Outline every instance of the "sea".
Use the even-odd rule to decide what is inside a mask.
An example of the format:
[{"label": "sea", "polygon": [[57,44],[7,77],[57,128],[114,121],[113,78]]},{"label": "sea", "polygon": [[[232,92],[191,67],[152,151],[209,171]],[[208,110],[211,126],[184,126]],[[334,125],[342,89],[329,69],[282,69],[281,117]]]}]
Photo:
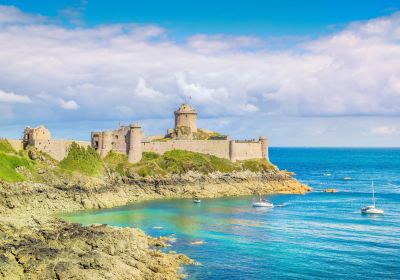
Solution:
[{"label": "sea", "polygon": [[[182,269],[189,279],[380,279],[400,279],[400,149],[384,148],[270,148],[270,160],[280,168],[295,172],[295,178],[312,187],[314,191],[305,195],[273,195],[266,197],[277,206],[272,209],[258,209],[252,207],[252,197],[247,196],[212,199],[203,199],[200,204],[195,204],[189,199],[179,199],[150,201],[104,210],[82,211],[67,215],[64,219],[85,224],[99,223],[124,227],[139,227],[152,236],[170,236],[174,241],[171,247],[164,249],[183,253],[202,264],[198,266],[187,266]],[[362,215],[359,208],[372,204],[372,179],[374,183],[377,207],[384,209],[385,215]],[[322,191],[329,188],[337,189],[338,193],[326,193]]]}]

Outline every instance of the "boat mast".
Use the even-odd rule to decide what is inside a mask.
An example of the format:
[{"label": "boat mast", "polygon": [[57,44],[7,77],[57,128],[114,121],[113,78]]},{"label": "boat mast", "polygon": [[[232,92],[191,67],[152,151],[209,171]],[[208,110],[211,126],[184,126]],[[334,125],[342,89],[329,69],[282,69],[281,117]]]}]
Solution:
[{"label": "boat mast", "polygon": [[373,205],[375,208],[375,201],[374,186],[374,182],[372,179],[372,187],[373,201]]}]

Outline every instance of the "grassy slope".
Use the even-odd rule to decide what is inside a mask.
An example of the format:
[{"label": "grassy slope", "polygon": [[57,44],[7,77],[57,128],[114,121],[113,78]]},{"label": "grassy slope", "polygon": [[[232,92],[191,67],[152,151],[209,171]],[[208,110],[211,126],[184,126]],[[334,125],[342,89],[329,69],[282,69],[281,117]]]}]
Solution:
[{"label": "grassy slope", "polygon": [[[130,164],[126,155],[111,152],[102,160],[92,147],[84,148],[73,142],[70,148],[68,155],[65,159],[58,163],[58,167],[62,170],[67,172],[76,171],[86,175],[93,176],[101,175],[104,170],[104,166],[113,171],[117,172],[123,176],[128,175],[137,174],[141,176],[163,176],[169,174],[183,174],[189,171],[197,171],[205,174],[217,171],[225,173],[234,171],[245,170],[250,170],[254,172],[273,170],[276,168],[269,161],[261,159],[256,159],[236,162],[234,163],[229,160],[210,155],[181,150],[172,150],[167,152],[161,156],[152,152],[144,152],[142,160],[138,163],[134,164]],[[25,180],[24,176],[16,171],[16,167],[26,167],[33,175],[35,172],[35,161],[30,160],[25,153],[17,153],[6,140],[0,140],[0,179],[13,182]]]},{"label": "grassy slope", "polygon": [[30,170],[34,169],[33,168],[33,162],[24,156],[22,153],[18,154],[8,141],[0,138],[0,179],[7,181],[14,182],[21,181],[25,180],[24,176],[19,173],[15,170],[18,167],[24,167]]},{"label": "grassy slope", "polygon": [[229,172],[243,170],[250,170],[254,172],[273,170],[277,168],[268,161],[263,159],[256,159],[236,162],[234,163],[229,160],[210,155],[181,150],[171,150],[161,156],[155,153],[149,152],[143,152],[143,159],[138,163],[133,165],[125,162],[121,165],[119,165],[121,169],[131,173],[136,173],[142,176],[163,175],[170,173],[177,174],[182,174],[191,170],[200,172],[205,174],[217,171],[222,172]]}]

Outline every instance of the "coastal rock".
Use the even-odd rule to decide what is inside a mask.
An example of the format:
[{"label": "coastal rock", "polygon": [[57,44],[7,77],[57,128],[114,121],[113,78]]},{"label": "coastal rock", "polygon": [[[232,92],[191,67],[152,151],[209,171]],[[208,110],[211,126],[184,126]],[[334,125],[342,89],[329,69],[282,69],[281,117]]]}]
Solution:
[{"label": "coastal rock", "polygon": [[194,264],[192,260],[180,254],[168,254],[152,249],[153,239],[146,236],[140,229],[126,228],[113,228],[108,226],[100,225],[85,227],[78,224],[69,223],[56,219],[49,221],[43,221],[42,227],[26,227],[18,228],[5,224],[0,224],[0,275],[2,279],[175,279],[183,277],[179,272],[180,265]]},{"label": "coastal rock", "polygon": [[120,177],[111,173],[107,176],[91,177],[78,174],[56,174],[45,168],[40,184],[28,181],[15,183],[0,182],[0,278],[5,279],[178,279],[183,277],[180,271],[181,265],[196,264],[184,255],[173,252],[166,253],[156,250],[173,242],[173,238],[154,238],[147,236],[140,229],[124,228],[117,228],[101,225],[84,226],[67,222],[54,218],[54,214],[86,209],[105,208],[152,199],[206,197],[215,197],[278,193],[291,193],[304,194],[312,189],[302,184],[286,172],[258,173],[247,171],[238,171],[230,173],[215,172],[206,175],[196,172],[189,172],[185,174],[172,174],[162,177]]}]

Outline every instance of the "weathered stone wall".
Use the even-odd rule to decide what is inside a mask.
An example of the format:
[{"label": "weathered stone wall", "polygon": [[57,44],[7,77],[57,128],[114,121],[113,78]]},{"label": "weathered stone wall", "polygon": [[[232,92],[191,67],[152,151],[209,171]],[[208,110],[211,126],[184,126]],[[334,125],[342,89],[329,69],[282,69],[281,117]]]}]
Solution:
[{"label": "weathered stone wall", "polygon": [[141,128],[141,127],[137,122],[136,124],[132,124],[130,127],[129,136],[129,143],[128,160],[130,163],[134,163],[139,162],[142,158],[142,147],[141,143],[142,143],[143,134]]},{"label": "weathered stone wall", "polygon": [[129,127],[121,127],[118,129],[113,131],[112,134],[112,149],[119,152],[124,153],[128,152],[129,143],[128,145],[129,139]]},{"label": "weathered stone wall", "polygon": [[190,128],[191,133],[197,132],[197,115],[195,114],[177,114],[175,118],[175,129],[177,129],[179,127],[186,127]]},{"label": "weathered stone wall", "polygon": [[232,141],[231,145],[231,149],[235,149],[231,152],[231,160],[235,161],[238,160],[242,160],[258,158],[262,158],[263,154],[262,153],[262,147],[260,142]]},{"label": "weathered stone wall", "polygon": [[229,140],[170,140],[163,142],[156,142],[142,143],[142,151],[148,151],[155,152],[159,154],[163,154],[168,151],[175,149],[185,150],[207,154],[215,155],[215,156],[223,158],[230,159],[229,154]]},{"label": "weathered stone wall", "polygon": [[81,146],[87,148],[85,147],[91,146],[91,143],[87,141],[62,140],[36,140],[34,143],[34,147],[35,147],[39,150],[48,154],[53,158],[59,161],[65,158],[68,154],[69,149],[70,145],[74,142]]},{"label": "weathered stone wall", "polygon": [[262,158],[266,156],[265,152],[262,152],[262,143],[259,141],[240,141],[218,140],[169,140],[171,141],[142,143],[142,151],[148,151],[155,152],[159,154],[163,154],[168,151],[175,149],[185,150],[207,154],[209,154],[234,161],[239,160],[244,160],[258,158]]}]

